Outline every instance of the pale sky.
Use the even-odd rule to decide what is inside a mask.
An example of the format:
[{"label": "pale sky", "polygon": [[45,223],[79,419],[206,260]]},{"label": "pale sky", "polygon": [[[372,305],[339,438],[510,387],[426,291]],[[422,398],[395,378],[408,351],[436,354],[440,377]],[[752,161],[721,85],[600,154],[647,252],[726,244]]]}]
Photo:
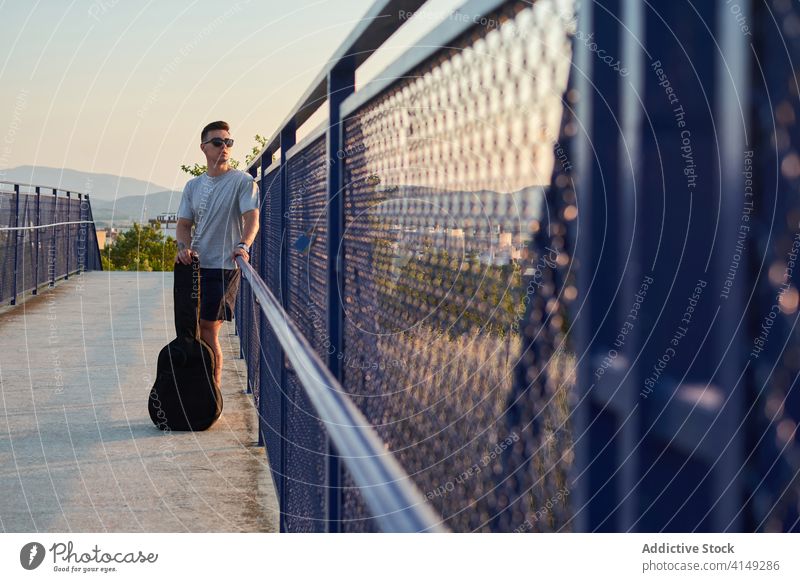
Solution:
[{"label": "pale sky", "polygon": [[[24,165],[39,165],[126,176],[150,181],[170,189],[181,190],[188,177],[178,169],[181,163],[205,162],[198,146],[200,129],[208,122],[222,118],[230,123],[236,143],[232,156],[242,160],[253,145],[255,133],[271,136],[333,52],[372,4],[372,0],[241,0],[234,2],[202,0],[0,0],[0,169]],[[359,82],[375,74],[465,0],[434,0],[430,5],[393,38],[382,56],[359,73]]]}]

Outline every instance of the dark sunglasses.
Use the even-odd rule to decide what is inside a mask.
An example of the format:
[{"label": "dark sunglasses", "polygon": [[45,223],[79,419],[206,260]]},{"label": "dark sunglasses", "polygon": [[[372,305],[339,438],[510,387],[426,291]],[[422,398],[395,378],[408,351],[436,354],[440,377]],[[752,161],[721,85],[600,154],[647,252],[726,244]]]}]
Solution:
[{"label": "dark sunglasses", "polygon": [[222,139],[224,138],[215,137],[203,142],[203,144],[210,143],[216,147],[221,147],[225,145],[230,148],[234,145],[234,140],[230,138]]}]

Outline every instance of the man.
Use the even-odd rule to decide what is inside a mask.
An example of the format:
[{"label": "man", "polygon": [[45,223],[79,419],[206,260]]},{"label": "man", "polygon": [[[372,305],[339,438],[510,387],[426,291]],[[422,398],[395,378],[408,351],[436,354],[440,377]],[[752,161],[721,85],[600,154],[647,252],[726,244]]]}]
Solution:
[{"label": "man", "polygon": [[258,186],[250,175],[231,168],[228,162],[233,141],[229,132],[229,125],[222,120],[207,125],[202,131],[200,147],[207,160],[207,172],[186,183],[179,207],[176,234],[178,249],[175,263],[191,264],[193,252],[199,258],[201,282],[201,303],[199,324],[201,337],[214,351],[217,363],[215,381],[220,385],[223,360],[218,334],[224,320],[232,320],[241,274],[234,257],[240,256],[248,262],[250,249],[259,229]]}]

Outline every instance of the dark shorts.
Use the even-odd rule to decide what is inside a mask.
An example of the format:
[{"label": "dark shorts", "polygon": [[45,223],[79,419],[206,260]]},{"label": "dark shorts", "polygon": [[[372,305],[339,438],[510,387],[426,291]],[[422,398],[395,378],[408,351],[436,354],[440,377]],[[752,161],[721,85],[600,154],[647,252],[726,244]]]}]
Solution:
[{"label": "dark shorts", "polygon": [[200,318],[207,321],[232,320],[240,281],[241,273],[240,269],[229,270],[225,269],[218,269],[200,268],[201,284],[200,296],[201,300],[200,313]]}]

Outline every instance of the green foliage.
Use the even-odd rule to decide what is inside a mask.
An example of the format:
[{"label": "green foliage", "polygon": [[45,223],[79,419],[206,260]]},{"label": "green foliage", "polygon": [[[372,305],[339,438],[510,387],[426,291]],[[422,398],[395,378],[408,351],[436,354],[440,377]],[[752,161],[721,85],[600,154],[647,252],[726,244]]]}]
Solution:
[{"label": "green foliage", "polygon": [[[267,138],[256,133],[255,139],[256,143],[245,157],[245,165],[248,166],[258,155],[267,144]],[[199,176],[207,171],[207,165],[195,163],[190,166],[185,164],[181,164],[180,169],[184,172],[193,176]],[[241,163],[237,160],[232,158],[228,162],[230,167],[237,170]]]},{"label": "green foliage", "polygon": [[110,247],[107,246],[101,254],[101,259],[102,267],[103,271],[115,270],[111,261],[109,251]]},{"label": "green foliage", "polygon": [[250,153],[246,155],[245,161],[245,165],[249,166],[251,162],[255,159],[267,144],[267,138],[260,135],[256,134],[254,138],[256,141],[256,145],[253,146]]},{"label": "green foliage", "polygon": [[115,243],[104,250],[101,257],[104,270],[143,271],[172,271],[177,250],[177,242],[171,237],[164,237],[159,224],[151,225],[141,225],[135,222],[133,227],[127,231],[119,234]]},{"label": "green foliage", "polygon": [[189,166],[182,163],[180,167],[182,171],[196,177],[201,175],[207,171],[207,165],[201,165],[196,162],[193,166]]}]

